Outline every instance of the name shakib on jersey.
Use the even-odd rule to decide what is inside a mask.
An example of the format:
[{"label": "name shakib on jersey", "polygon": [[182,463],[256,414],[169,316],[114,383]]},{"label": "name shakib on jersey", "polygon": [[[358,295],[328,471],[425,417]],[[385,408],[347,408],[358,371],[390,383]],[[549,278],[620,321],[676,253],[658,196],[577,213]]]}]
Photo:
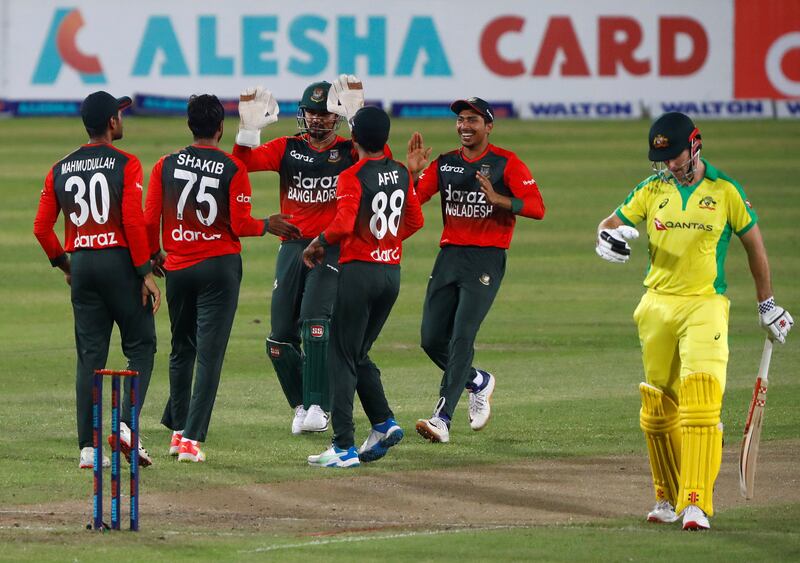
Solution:
[{"label": "name shakib on jersey", "polygon": [[306,177],[300,172],[292,176],[293,184],[289,186],[287,195],[288,199],[304,203],[325,203],[334,200],[336,196],[336,188],[338,184],[338,176]]},{"label": "name shakib on jersey", "polygon": [[445,213],[450,216],[472,218],[485,218],[490,216],[493,211],[493,205],[487,202],[486,197],[484,193],[471,190],[463,190],[453,189],[450,183],[445,189]]},{"label": "name shakib on jersey", "polygon": [[178,165],[191,167],[210,174],[221,175],[224,171],[225,163],[220,161],[202,159],[186,153],[179,153],[177,161]]},{"label": "name shakib on jersey", "polygon": [[96,157],[86,159],[66,161],[62,163],[61,170],[61,174],[65,174],[102,169],[111,169],[115,168],[115,157]]}]

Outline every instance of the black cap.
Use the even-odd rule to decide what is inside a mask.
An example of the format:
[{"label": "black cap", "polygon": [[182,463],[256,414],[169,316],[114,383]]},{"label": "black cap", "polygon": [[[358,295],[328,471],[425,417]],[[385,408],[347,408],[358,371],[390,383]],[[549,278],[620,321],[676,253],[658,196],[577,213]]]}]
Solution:
[{"label": "black cap", "polygon": [[451,104],[450,109],[457,115],[462,111],[466,109],[471,109],[483,116],[487,121],[492,122],[494,118],[493,110],[488,102],[480,98],[474,97],[470,97],[469,99],[457,100]]},{"label": "black cap", "polygon": [[700,139],[699,131],[688,116],[679,112],[670,112],[664,114],[655,121],[650,128],[648,137],[649,153],[649,159],[657,163],[676,158],[683,150],[690,148],[693,140]]},{"label": "black cap", "polygon": [[368,152],[377,152],[382,151],[388,140],[390,128],[390,119],[386,112],[380,108],[372,106],[367,106],[358,110],[353,118],[352,129],[352,133],[354,140]]},{"label": "black cap", "polygon": [[103,91],[98,91],[91,94],[85,98],[81,106],[81,116],[84,124],[87,128],[95,130],[105,130],[111,117],[116,116],[118,111],[131,106],[132,102],[131,98],[126,96],[117,99],[107,92]]},{"label": "black cap", "polygon": [[299,108],[306,109],[318,112],[328,112],[327,105],[327,97],[331,84],[325,81],[313,83],[306,88],[299,103]]}]

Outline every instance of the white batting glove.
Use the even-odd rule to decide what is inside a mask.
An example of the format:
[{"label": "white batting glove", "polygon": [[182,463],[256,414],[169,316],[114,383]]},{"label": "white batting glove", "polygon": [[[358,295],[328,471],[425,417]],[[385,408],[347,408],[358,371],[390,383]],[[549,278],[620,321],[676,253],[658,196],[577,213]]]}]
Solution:
[{"label": "white batting glove", "polygon": [[638,239],[639,233],[635,228],[625,225],[612,229],[602,229],[598,234],[596,249],[596,254],[605,260],[614,263],[624,263],[629,260],[631,251],[630,247],[626,241]]},{"label": "white batting glove", "polygon": [[347,120],[349,124],[357,111],[364,106],[364,95],[363,84],[356,76],[342,74],[332,84],[328,93],[327,104],[328,111],[342,116]]},{"label": "white batting glove", "polygon": [[256,147],[260,145],[260,130],[278,120],[279,108],[278,104],[270,91],[260,86],[244,90],[240,95],[238,108],[240,119],[239,129],[236,139],[236,144],[251,147]]},{"label": "white batting glove", "polygon": [[767,298],[767,300],[760,302],[758,306],[759,310],[760,324],[772,341],[776,341],[783,344],[787,336],[793,325],[793,318],[785,309],[775,304],[774,297]]}]

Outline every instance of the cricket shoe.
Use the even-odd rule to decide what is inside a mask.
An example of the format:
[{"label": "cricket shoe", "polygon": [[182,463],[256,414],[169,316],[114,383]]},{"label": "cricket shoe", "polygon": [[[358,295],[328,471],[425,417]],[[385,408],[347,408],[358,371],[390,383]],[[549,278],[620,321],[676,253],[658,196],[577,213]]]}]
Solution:
[{"label": "cricket shoe", "polygon": [[178,462],[204,462],[206,459],[206,455],[200,447],[198,441],[182,438],[180,443],[180,447],[178,455]]},{"label": "cricket shoe", "polygon": [[[85,447],[80,450],[79,467],[81,469],[93,469],[94,465],[94,447]],[[102,461],[102,467],[110,467],[111,463],[109,457],[104,455]]]},{"label": "cricket shoe", "polygon": [[[131,431],[128,425],[124,422],[120,422],[120,450],[129,464],[130,463],[131,455]],[[141,440],[139,440],[138,449],[138,462],[139,466],[146,467],[152,465],[153,461],[148,452],[142,446]],[[113,450],[115,441],[113,433],[107,437],[109,445]]]},{"label": "cricket shoe", "polygon": [[416,431],[424,438],[434,443],[438,442],[445,443],[449,442],[449,429],[445,420],[438,416],[434,416],[429,419],[419,419],[416,425]]},{"label": "cricket shoe", "polygon": [[710,530],[710,524],[706,515],[700,508],[695,505],[688,505],[683,512],[683,521],[682,526],[683,530],[691,531]]},{"label": "cricket shoe", "polygon": [[344,468],[358,467],[360,464],[358,452],[354,445],[347,449],[342,449],[332,444],[329,448],[320,454],[308,456],[307,460],[310,466],[319,467]]},{"label": "cricket shoe", "polygon": [[311,405],[303,422],[301,427],[303,432],[324,432],[328,430],[329,424],[329,416],[319,405]]},{"label": "cricket shoe", "polygon": [[169,448],[169,455],[174,457],[179,455],[180,448],[180,444],[182,439],[182,431],[173,431]]},{"label": "cricket shoe", "polygon": [[674,523],[679,517],[671,503],[665,500],[659,500],[647,516],[647,521],[657,523]]},{"label": "cricket shoe", "polygon": [[291,430],[292,435],[300,435],[303,430],[302,426],[305,419],[308,413],[302,404],[296,407],[294,416],[292,421]]},{"label": "cricket shoe", "polygon": [[470,425],[474,431],[478,431],[485,427],[488,422],[491,415],[491,399],[495,386],[496,380],[494,376],[488,372],[481,370],[477,370],[481,372],[486,379],[482,389],[475,391],[470,390],[469,394],[468,413]]},{"label": "cricket shoe", "polygon": [[358,451],[359,460],[366,463],[375,461],[385,456],[389,448],[399,443],[404,438],[404,433],[402,429],[392,417],[385,422],[372,426],[370,433],[366,440],[361,446]]}]

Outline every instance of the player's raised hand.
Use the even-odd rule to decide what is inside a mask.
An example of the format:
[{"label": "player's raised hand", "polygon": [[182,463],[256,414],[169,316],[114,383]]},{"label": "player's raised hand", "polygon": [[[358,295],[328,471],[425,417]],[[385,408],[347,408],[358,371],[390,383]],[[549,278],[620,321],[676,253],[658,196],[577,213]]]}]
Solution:
[{"label": "player's raised hand", "polygon": [[311,242],[304,250],[302,256],[304,264],[309,268],[313,268],[318,264],[322,263],[325,255],[325,249],[320,242],[319,237],[315,237]]},{"label": "player's raised hand", "polygon": [[292,215],[278,213],[272,215],[267,218],[268,223],[267,232],[286,239],[292,240],[301,238],[301,232],[298,227],[288,221],[292,218]]},{"label": "player's raised hand", "polygon": [[622,225],[614,229],[603,229],[598,232],[598,236],[596,248],[596,254],[605,260],[614,263],[624,263],[628,261],[630,257],[631,249],[626,240],[633,240],[639,237],[639,232],[634,228],[626,225]]},{"label": "player's raised hand", "polygon": [[362,81],[353,75],[342,74],[333,82],[328,93],[327,102],[327,108],[329,112],[342,116],[347,120],[349,124],[357,111],[364,106],[364,93]]},{"label": "player's raised hand", "polygon": [[787,336],[793,325],[793,317],[782,307],[776,305],[773,296],[768,299],[759,303],[759,314],[760,324],[772,341],[776,341],[783,344]]},{"label": "player's raised hand", "polygon": [[244,90],[240,95],[238,109],[240,118],[239,131],[236,138],[236,143],[243,146],[255,147],[260,145],[260,130],[265,127],[277,121],[279,113],[279,105],[270,91],[260,86]]},{"label": "player's raised hand", "polygon": [[406,165],[410,173],[415,176],[422,172],[430,163],[430,156],[432,151],[432,147],[425,147],[422,135],[418,132],[414,132],[408,141]]}]

